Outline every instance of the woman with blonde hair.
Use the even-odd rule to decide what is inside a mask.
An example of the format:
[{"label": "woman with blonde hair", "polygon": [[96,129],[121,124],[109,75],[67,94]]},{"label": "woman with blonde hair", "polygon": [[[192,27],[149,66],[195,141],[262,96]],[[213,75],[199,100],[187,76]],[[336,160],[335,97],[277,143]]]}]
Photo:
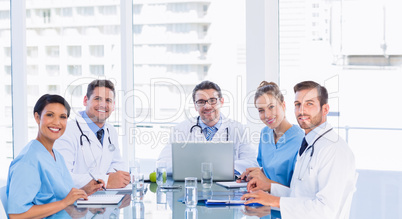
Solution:
[{"label": "woman with blonde hair", "polygon": [[276,83],[263,81],[260,84],[255,94],[254,101],[255,106],[258,110],[260,120],[266,125],[261,132],[257,160],[260,167],[249,168],[239,177],[248,181],[254,178],[259,178],[268,183],[273,182],[279,183],[286,186],[290,186],[290,183],[293,173],[298,151],[304,136],[304,131],[297,125],[292,125],[285,117],[286,106],[283,95]]}]

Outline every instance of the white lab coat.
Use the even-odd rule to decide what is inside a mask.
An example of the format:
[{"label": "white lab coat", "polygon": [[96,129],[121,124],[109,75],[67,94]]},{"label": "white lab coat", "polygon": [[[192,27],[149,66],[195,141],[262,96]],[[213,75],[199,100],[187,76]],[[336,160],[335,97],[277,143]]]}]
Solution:
[{"label": "white lab coat", "polygon": [[[89,171],[97,178],[103,179],[107,187],[108,177],[107,173],[116,171],[114,169],[127,171],[128,167],[121,157],[118,141],[118,137],[117,132],[111,124],[105,123],[104,129],[103,146],[102,145],[81,115],[77,115],[75,119],[69,121],[65,133],[55,142],[54,147],[59,153],[61,153],[65,160],[67,168],[70,172],[74,183],[74,187],[80,188],[87,184],[92,179],[89,174]],[[77,120],[84,134],[88,137],[91,144],[89,144],[86,138],[82,137],[83,144],[81,147],[80,140],[81,133],[75,121]],[[109,129],[111,142],[115,147],[115,151],[110,151],[108,147],[109,145],[109,134],[107,129]],[[94,159],[95,157],[97,165],[90,165],[95,164]],[[91,171],[88,166],[92,166]]]},{"label": "white lab coat", "polygon": [[[333,129],[317,141],[315,145],[314,153],[309,164],[311,148],[307,150],[300,156],[298,155],[294,173],[291,181],[290,188],[277,184],[272,184],[271,191],[271,195],[280,196],[280,208],[282,219],[293,218],[325,218],[330,219],[347,218],[350,216],[340,214],[344,208],[350,207],[351,203],[351,197],[355,191],[356,177],[355,160],[352,152],[346,143]],[[317,133],[312,142],[306,141],[311,145],[316,138],[332,127],[327,122],[325,128],[318,130],[314,129]]]},{"label": "white lab coat", "polygon": [[[256,148],[252,147],[249,140],[250,136],[250,132],[245,130],[244,126],[240,123],[226,118],[222,116],[222,123],[219,129],[216,133],[211,141],[214,142],[227,142],[227,135],[229,142],[234,142],[234,151],[235,169],[240,173],[244,172],[246,168],[253,167],[258,167],[258,164],[256,160],[257,153]],[[158,161],[165,161],[167,164],[167,172],[172,174],[172,149],[171,142],[207,142],[204,133],[201,133],[201,127],[195,127],[198,117],[195,117],[188,120],[186,120],[172,128],[169,143],[164,147],[159,156]],[[194,126],[193,130],[190,134],[190,130]],[[227,134],[227,127],[229,136]]]}]

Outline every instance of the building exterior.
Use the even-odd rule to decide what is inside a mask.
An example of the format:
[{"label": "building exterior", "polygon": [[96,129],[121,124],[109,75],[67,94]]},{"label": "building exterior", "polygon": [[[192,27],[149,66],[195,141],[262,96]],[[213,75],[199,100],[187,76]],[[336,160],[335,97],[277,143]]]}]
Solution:
[{"label": "building exterior", "polygon": [[[154,0],[152,1],[134,1],[133,6],[134,89],[136,120],[140,129],[168,130],[168,127],[194,114],[192,100],[188,99],[194,86],[203,80],[212,80],[219,84],[230,97],[235,92],[237,83],[245,73],[245,4],[244,0],[231,3],[231,10],[226,10],[226,3],[212,0],[184,1]],[[82,1],[26,0],[26,60],[29,139],[36,137],[37,126],[32,116],[32,110],[37,98],[46,93],[56,93],[64,96],[73,107],[73,113],[83,109],[82,100],[86,92],[86,83],[97,78],[107,78],[114,81],[119,95],[120,83],[120,0]],[[9,1],[2,0],[0,6],[0,75],[7,80],[1,80],[0,85],[5,92],[9,101],[0,103],[0,111],[2,135],[1,145],[7,145],[7,157],[12,157],[11,84],[10,12]],[[122,103],[118,101],[116,112],[111,115],[110,122],[118,125]],[[225,11],[226,16],[221,16],[221,11]],[[235,117],[234,113],[228,117]]]}]

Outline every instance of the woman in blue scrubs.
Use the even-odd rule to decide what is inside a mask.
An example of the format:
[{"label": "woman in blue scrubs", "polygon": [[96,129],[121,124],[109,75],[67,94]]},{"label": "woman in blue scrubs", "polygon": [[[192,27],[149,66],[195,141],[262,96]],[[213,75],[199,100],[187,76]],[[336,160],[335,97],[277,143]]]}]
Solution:
[{"label": "woman in blue scrubs", "polygon": [[73,188],[73,182],[69,172],[67,169],[63,158],[57,151],[53,150],[54,141],[64,133],[70,112],[70,106],[64,98],[58,95],[54,95],[44,94],[37,102],[34,108],[34,116],[39,128],[37,138],[28,143],[10,165],[7,184],[7,190],[8,206],[7,213],[10,218],[42,218],[57,213],[73,203],[79,198],[88,199],[85,190]]},{"label": "woman in blue scrubs", "polygon": [[276,182],[289,187],[293,173],[298,151],[304,136],[304,131],[297,125],[293,125],[287,120],[285,115],[286,107],[283,96],[277,84],[270,82],[262,81],[256,91],[254,101],[255,105],[258,110],[260,119],[266,126],[261,131],[259,147],[257,160],[260,166],[260,167],[249,168],[241,175],[241,179],[250,180],[253,178],[261,178],[266,182]]}]

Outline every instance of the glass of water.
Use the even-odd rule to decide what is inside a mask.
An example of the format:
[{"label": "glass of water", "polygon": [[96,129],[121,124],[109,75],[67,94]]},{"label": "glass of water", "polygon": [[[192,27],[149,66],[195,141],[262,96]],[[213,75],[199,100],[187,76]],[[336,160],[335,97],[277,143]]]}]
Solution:
[{"label": "glass of water", "polygon": [[186,208],[185,211],[185,219],[198,219],[198,212],[197,208]]},{"label": "glass of water", "polygon": [[141,200],[143,199],[145,186],[144,185],[144,174],[140,173],[138,174],[137,174],[133,183],[132,184],[132,200]]},{"label": "glass of water", "polygon": [[141,201],[133,201],[131,205],[132,205],[132,218],[135,219],[144,219],[144,212],[145,214],[144,208],[145,210],[144,203]]},{"label": "glass of water", "polygon": [[156,182],[158,186],[161,186],[165,184],[166,180],[166,173],[167,167],[166,162],[162,161],[158,161],[156,164]]},{"label": "glass of water", "polygon": [[204,189],[205,188],[211,188],[213,183],[213,168],[212,163],[206,162],[205,162],[201,164],[201,174],[202,178],[201,179],[201,183]]},{"label": "glass of water", "polygon": [[135,159],[130,161],[130,176],[131,180],[130,178],[131,183],[134,183],[136,175],[138,175],[140,172],[140,161],[139,159]]},{"label": "glass of water", "polygon": [[198,202],[197,182],[197,178],[195,177],[186,177],[185,180],[185,203],[187,207],[196,207]]}]

